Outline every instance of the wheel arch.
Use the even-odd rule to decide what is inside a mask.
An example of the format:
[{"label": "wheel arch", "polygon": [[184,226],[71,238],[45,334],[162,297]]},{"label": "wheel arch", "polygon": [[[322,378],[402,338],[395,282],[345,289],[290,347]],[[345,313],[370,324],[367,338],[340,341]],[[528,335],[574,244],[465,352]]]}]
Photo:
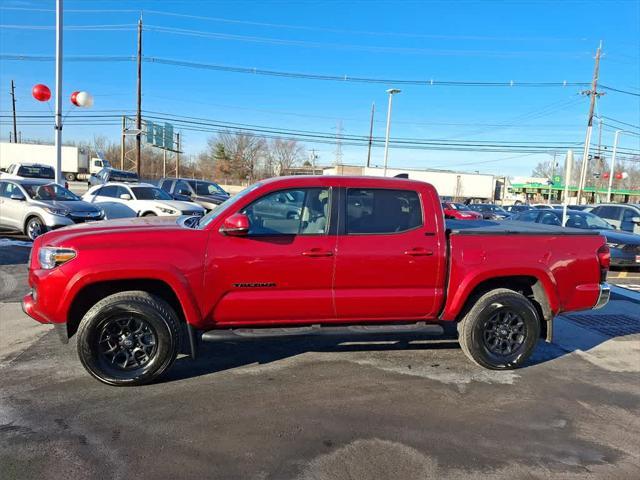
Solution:
[{"label": "wheel arch", "polygon": [[530,300],[538,313],[540,320],[541,337],[550,342],[552,338],[552,323],[557,307],[557,299],[549,281],[545,281],[541,276],[530,274],[524,275],[510,275],[480,279],[470,286],[464,302],[457,311],[448,312],[456,321],[460,321],[477,300],[481,296],[492,290],[503,288],[515,291],[522,294]]}]

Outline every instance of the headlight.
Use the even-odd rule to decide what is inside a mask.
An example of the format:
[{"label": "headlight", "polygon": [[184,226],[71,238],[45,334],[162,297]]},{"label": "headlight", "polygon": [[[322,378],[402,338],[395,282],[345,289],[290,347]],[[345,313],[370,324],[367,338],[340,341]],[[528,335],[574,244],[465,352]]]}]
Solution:
[{"label": "headlight", "polygon": [[610,248],[617,248],[621,246],[620,244],[611,242],[607,242],[607,246]]},{"label": "headlight", "polygon": [[52,269],[65,263],[75,258],[76,254],[74,250],[68,248],[46,247],[42,247],[38,253],[38,260],[41,268],[46,269]]},{"label": "headlight", "polygon": [[167,208],[159,207],[159,210],[164,213],[166,214],[173,215],[177,214],[178,212],[172,209]]},{"label": "headlight", "polygon": [[67,210],[62,208],[50,207],[43,207],[45,211],[46,211],[54,215],[61,216],[65,216],[69,215],[70,212]]}]

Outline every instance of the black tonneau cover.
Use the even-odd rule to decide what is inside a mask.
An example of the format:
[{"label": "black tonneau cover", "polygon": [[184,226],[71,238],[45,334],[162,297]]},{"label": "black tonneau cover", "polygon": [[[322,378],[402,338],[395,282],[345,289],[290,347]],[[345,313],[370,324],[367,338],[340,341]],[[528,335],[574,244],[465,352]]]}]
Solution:
[{"label": "black tonneau cover", "polygon": [[527,222],[512,221],[470,220],[446,220],[446,230],[448,234],[471,235],[512,235],[516,234],[525,235],[600,235],[599,231],[564,227]]}]

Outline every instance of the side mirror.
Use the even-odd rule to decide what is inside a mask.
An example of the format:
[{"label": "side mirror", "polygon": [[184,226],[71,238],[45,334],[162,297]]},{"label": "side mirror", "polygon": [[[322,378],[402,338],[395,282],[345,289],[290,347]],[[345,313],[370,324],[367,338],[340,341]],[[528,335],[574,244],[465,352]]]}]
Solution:
[{"label": "side mirror", "polygon": [[636,217],[632,217],[631,222],[640,225],[640,216],[634,216]]},{"label": "side mirror", "polygon": [[131,200],[131,195],[127,193],[123,193],[125,194],[121,194],[119,198],[123,200]]},{"label": "side mirror", "polygon": [[226,235],[231,236],[244,236],[248,235],[250,224],[248,216],[240,213],[236,213],[226,218],[221,228],[220,227],[220,232]]},{"label": "side mirror", "polygon": [[11,194],[10,199],[13,200],[24,201],[26,200],[24,196],[20,194],[14,193],[15,194]]},{"label": "side mirror", "polygon": [[189,196],[189,197],[191,196],[191,192],[187,190],[182,189],[178,191],[179,196],[180,195]]}]

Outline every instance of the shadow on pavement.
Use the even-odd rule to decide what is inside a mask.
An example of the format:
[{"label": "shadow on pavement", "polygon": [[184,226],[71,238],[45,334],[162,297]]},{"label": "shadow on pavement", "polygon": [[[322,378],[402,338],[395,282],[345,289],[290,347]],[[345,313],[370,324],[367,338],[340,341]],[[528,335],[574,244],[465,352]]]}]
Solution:
[{"label": "shadow on pavement", "polygon": [[457,339],[414,334],[402,336],[366,336],[346,335],[316,336],[242,340],[235,341],[199,342],[198,357],[194,362],[188,357],[179,358],[174,365],[161,381],[167,382],[206,375],[252,364],[264,365],[294,357],[305,353],[314,352],[332,353],[398,351],[453,350],[460,350]]}]

